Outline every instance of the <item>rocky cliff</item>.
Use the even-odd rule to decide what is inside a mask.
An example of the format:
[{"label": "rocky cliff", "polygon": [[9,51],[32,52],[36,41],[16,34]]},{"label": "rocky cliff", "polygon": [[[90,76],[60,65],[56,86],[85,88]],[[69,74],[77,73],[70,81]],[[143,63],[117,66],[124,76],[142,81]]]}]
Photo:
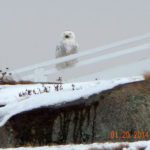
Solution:
[{"label": "rocky cliff", "polygon": [[7,123],[2,127],[0,129],[0,147],[20,146],[29,145],[45,145],[54,144],[77,143],[87,143],[107,141],[126,141],[145,140],[150,139],[150,81],[139,81],[141,82],[136,82],[118,86],[110,90],[104,91],[98,94],[94,94],[87,99],[81,98],[75,101],[55,106],[43,107],[29,111],[18,114],[9,119]]}]

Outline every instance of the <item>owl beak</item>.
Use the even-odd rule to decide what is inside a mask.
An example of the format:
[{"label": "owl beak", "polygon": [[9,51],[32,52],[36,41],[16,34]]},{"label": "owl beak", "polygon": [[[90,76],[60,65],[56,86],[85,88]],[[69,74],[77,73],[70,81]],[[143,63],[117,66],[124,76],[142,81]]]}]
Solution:
[{"label": "owl beak", "polygon": [[65,39],[66,37],[68,40],[69,36],[70,35],[65,35]]}]

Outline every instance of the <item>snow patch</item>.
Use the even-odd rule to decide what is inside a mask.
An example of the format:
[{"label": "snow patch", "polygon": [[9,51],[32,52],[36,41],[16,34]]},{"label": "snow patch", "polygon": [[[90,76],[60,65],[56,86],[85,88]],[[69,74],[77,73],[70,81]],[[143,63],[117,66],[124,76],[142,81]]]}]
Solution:
[{"label": "snow patch", "polygon": [[[57,91],[55,89],[53,84],[46,84],[43,86],[50,86],[50,91],[51,92],[34,95],[21,97],[18,96],[19,92],[24,91],[27,89],[30,89],[28,90],[43,88],[42,84],[21,85],[8,85],[0,86],[0,105],[5,105],[4,107],[0,107],[0,126],[2,126],[6,123],[8,119],[17,114],[22,112],[27,111],[44,106],[57,105],[64,104],[64,103],[76,100],[82,97],[83,98],[88,99],[89,96],[95,94],[102,92],[102,91],[110,89],[120,84],[130,83],[131,82],[144,80],[142,76],[136,76],[138,77],[118,78],[110,80],[99,80],[88,82],[71,83],[67,83],[63,84],[63,90]],[[76,85],[74,86],[75,90],[72,90],[72,84]]]},{"label": "snow patch", "polygon": [[[97,148],[99,150],[104,150],[102,149],[109,150],[114,150],[118,149],[129,150],[137,150],[141,149],[150,150],[150,141],[140,141],[136,142],[126,142],[110,143],[101,143],[85,144],[80,144],[74,145],[76,144],[68,145],[51,146],[35,147],[27,147],[13,148],[9,148],[6,150],[90,150],[94,149],[93,150]],[[0,149],[0,150],[4,150],[5,149]]]}]

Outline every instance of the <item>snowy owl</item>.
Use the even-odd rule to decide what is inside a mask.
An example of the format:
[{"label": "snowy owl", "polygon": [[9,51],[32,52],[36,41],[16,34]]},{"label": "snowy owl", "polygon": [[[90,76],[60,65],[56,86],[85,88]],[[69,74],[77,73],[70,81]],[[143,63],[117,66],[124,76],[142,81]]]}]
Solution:
[{"label": "snowy owl", "polygon": [[[78,51],[78,44],[76,40],[74,32],[70,31],[67,31],[63,32],[61,36],[61,40],[57,46],[56,49],[56,58],[57,58],[61,57],[66,56],[77,53]],[[77,62],[77,59],[72,59],[74,60],[64,62],[64,63],[57,64],[56,67],[58,69],[63,69],[65,68],[74,66]]]}]

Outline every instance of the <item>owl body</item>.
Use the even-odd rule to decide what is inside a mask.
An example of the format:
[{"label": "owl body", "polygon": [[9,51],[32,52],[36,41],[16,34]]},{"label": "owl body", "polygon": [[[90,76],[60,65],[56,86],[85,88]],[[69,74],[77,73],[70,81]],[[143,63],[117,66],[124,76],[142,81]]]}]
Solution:
[{"label": "owl body", "polygon": [[[61,40],[59,44],[57,45],[56,50],[56,58],[62,57],[77,53],[78,51],[78,44],[76,40],[75,35],[72,31],[66,31],[62,33]],[[72,59],[74,60],[64,62],[62,63],[57,64],[56,67],[56,68],[60,70],[60,69],[64,69],[65,68],[74,66],[77,62],[77,59]]]}]

